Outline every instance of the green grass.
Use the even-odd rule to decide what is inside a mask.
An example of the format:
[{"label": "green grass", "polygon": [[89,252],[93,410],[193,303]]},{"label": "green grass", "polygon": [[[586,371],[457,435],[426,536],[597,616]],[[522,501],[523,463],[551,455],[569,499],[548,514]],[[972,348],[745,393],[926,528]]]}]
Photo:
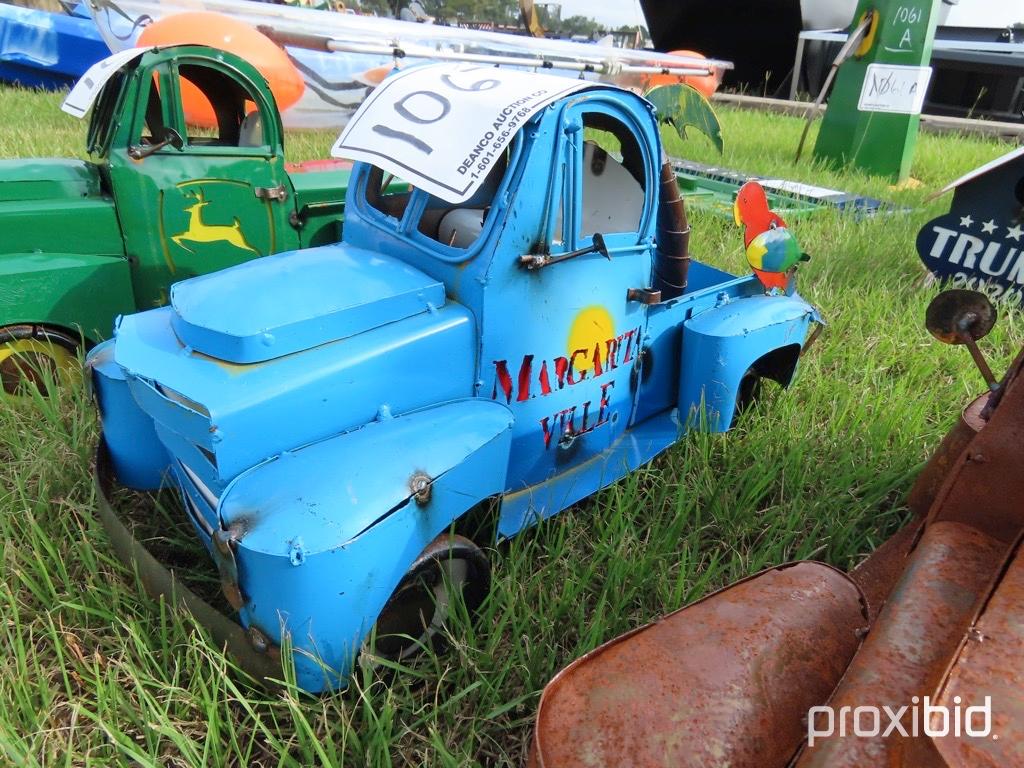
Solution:
[{"label": "green grass", "polygon": [[[936,289],[923,289],[913,242],[920,225],[949,206],[947,198],[922,206],[926,194],[1010,147],[976,139],[921,136],[914,171],[923,187],[896,193],[879,180],[790,162],[801,125],[794,118],[721,110],[728,150],[720,160],[698,135],[671,151],[699,160],[882,197],[915,206],[910,216],[861,221],[828,212],[792,225],[812,259],[800,273],[801,290],[824,312],[830,326],[806,359],[795,387],[764,399],[728,436],[693,435],[651,465],[492,552],[494,587],[477,623],[451,621],[451,649],[384,677],[360,671],[350,691],[312,698],[291,688],[272,694],[248,682],[190,620],[144,597],[132,573],[115,560],[94,511],[89,462],[97,432],[93,410],[83,391],[69,392],[60,401],[9,404],[0,411],[0,645],[0,765],[516,766],[521,764],[539,691],[558,669],[601,642],[763,567],[808,556],[848,568],[900,525],[906,514],[901,502],[918,468],[955,418],[961,404],[984,387],[964,350],[940,346],[922,329],[923,310]],[[0,90],[0,156],[78,154],[85,126],[57,111],[60,97]],[[739,233],[730,223],[692,213],[694,253],[714,264],[740,271],[744,265]],[[995,331],[981,344],[999,372],[1024,341],[1020,313],[1005,312]],[[208,582],[214,572],[204,557],[165,533],[151,544],[171,550]],[[290,135],[289,160],[325,156],[333,135]],[[142,503],[141,515],[176,515]]]}]

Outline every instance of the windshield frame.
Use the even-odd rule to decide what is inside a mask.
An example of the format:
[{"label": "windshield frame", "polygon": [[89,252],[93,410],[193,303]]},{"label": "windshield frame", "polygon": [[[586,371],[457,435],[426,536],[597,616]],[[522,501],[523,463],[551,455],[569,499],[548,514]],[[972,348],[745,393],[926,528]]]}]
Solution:
[{"label": "windshield frame", "polygon": [[[448,245],[425,234],[417,228],[432,197],[429,193],[411,184],[411,191],[409,199],[400,218],[389,215],[371,204],[367,196],[368,183],[377,166],[363,162],[356,162],[354,173],[355,207],[366,222],[443,262],[456,264],[465,262],[475,258],[490,239],[499,219],[503,219],[511,197],[509,193],[513,179],[517,177],[520,163],[524,154],[524,139],[522,130],[513,139],[508,149],[508,161],[504,173],[488,206],[490,212],[486,217],[481,231],[472,244],[465,248]],[[450,204],[452,209],[467,207],[467,203]]]}]

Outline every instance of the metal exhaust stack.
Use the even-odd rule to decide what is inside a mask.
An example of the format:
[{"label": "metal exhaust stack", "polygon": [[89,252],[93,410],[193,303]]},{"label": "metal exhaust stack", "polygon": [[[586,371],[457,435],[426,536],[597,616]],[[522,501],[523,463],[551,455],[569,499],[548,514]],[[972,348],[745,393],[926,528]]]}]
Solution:
[{"label": "metal exhaust stack", "polygon": [[690,261],[688,246],[690,231],[684,204],[675,174],[669,161],[663,152],[660,180],[659,201],[656,228],[656,251],[654,263],[654,290],[661,290],[661,299],[665,301],[682,295],[686,291],[688,270]]}]

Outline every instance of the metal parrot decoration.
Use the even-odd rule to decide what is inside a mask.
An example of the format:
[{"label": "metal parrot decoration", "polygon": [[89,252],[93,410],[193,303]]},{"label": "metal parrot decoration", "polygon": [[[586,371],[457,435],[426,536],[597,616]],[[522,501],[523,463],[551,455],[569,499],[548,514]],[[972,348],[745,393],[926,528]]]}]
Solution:
[{"label": "metal parrot decoration", "polygon": [[733,210],[736,224],[744,227],[744,242],[746,259],[768,294],[775,288],[787,293],[798,262],[809,260],[810,256],[802,251],[795,237],[787,227],[784,220],[769,209],[767,196],[762,186],[755,181],[748,181],[739,189]]}]

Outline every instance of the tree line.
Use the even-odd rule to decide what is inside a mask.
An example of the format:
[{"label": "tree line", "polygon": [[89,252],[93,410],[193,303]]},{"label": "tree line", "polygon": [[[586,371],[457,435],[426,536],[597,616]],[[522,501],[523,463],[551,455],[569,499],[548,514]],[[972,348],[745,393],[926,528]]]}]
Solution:
[{"label": "tree line", "polygon": [[[520,22],[520,12],[517,0],[418,0],[423,9],[440,23],[455,24],[462,22],[491,22],[497,25],[514,26]],[[596,20],[578,14],[562,19],[550,17],[542,12],[541,19],[548,31],[566,37],[577,35],[593,38],[608,31]],[[350,7],[369,13],[375,13],[380,16],[396,16],[403,5],[408,4],[408,0],[353,0]]]}]

